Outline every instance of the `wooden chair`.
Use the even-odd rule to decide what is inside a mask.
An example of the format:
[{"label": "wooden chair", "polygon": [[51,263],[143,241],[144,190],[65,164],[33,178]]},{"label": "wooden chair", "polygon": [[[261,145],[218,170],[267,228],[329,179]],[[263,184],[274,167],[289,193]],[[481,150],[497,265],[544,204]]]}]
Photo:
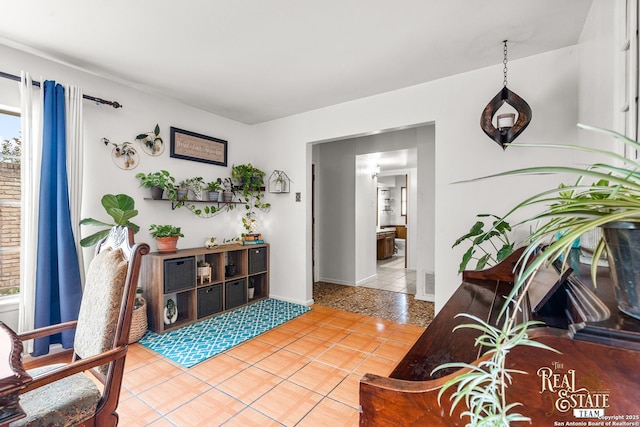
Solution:
[{"label": "wooden chair", "polygon": [[[27,415],[9,426],[116,426],[118,422],[117,408],[121,387],[135,296],[142,256],[150,251],[146,243],[134,244],[132,230],[124,227],[114,227],[108,236],[96,245],[96,254],[89,267],[78,320],[54,325],[19,335],[22,341],[48,336],[65,330],[76,329],[73,352],[71,363],[46,366],[28,371],[33,379],[21,392],[20,404]],[[97,384],[85,371],[91,373],[102,385]]]}]

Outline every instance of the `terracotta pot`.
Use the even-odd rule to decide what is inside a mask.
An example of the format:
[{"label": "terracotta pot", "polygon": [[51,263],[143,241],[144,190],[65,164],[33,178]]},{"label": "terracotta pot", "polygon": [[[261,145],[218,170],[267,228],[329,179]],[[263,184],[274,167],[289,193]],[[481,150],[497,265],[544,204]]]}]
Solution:
[{"label": "terracotta pot", "polygon": [[172,253],[176,252],[177,248],[177,242],[179,238],[177,235],[173,237],[160,237],[156,238],[157,245],[158,249],[158,252],[163,253]]}]

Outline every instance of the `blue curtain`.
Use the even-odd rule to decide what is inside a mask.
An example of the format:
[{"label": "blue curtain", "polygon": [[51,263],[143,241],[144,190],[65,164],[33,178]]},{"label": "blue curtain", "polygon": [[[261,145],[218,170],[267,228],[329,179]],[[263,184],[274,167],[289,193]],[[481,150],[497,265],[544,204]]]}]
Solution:
[{"label": "blue curtain", "polygon": [[[70,217],[66,159],[66,141],[64,88],[53,81],[46,81],[44,85],[43,140],[39,207],[34,326],[37,328],[77,319],[82,295],[80,274]],[[72,347],[75,332],[71,330],[55,336],[35,339],[33,356],[48,354],[50,344],[61,343],[65,349]]]}]

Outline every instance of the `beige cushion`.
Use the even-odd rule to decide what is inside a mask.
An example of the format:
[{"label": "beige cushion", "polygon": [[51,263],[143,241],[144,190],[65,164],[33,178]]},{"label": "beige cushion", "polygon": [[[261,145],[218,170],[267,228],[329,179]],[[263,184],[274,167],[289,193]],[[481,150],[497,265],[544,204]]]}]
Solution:
[{"label": "beige cushion", "polygon": [[[114,250],[104,249],[91,262],[87,275],[78,320],[74,345],[75,352],[83,359],[101,353],[114,347],[115,334],[121,306],[125,281],[127,273],[128,264],[121,249]],[[107,364],[98,369],[106,375]]]},{"label": "beige cushion", "polygon": [[[9,425],[12,427],[61,427],[74,426],[91,417],[95,412],[101,393],[91,379],[82,373],[73,375],[23,394],[20,398],[20,404],[27,416]],[[36,377],[54,369],[64,366],[64,364],[46,366],[28,371],[31,376]]]}]

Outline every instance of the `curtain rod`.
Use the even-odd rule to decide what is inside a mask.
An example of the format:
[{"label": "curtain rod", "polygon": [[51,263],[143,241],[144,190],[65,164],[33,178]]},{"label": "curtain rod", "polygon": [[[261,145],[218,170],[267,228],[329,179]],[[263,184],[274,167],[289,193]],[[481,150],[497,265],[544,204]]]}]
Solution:
[{"label": "curtain rod", "polygon": [[[110,101],[88,95],[84,94],[83,98],[88,100],[93,101],[99,104],[104,104],[112,106],[114,108],[122,108],[122,106],[119,102],[115,101]],[[20,82],[21,80],[21,76],[14,75],[0,71],[0,77]],[[33,86],[40,87],[40,82],[36,81],[32,81]]]}]

